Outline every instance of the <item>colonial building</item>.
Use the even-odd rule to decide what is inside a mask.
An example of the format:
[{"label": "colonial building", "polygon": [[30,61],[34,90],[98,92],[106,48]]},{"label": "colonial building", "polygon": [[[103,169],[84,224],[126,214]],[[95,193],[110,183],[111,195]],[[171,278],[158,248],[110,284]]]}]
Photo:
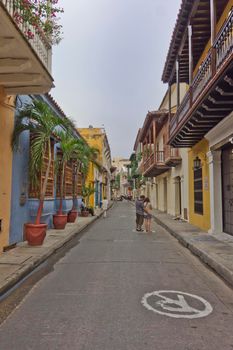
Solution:
[{"label": "colonial building", "polygon": [[[211,232],[224,232],[233,234],[233,189],[232,166],[233,162],[231,141],[233,133],[232,113],[233,107],[233,50],[233,0],[227,0],[217,1],[213,0],[183,0],[178,16],[169,49],[163,73],[162,80],[170,86],[175,82],[178,88],[177,111],[170,121],[168,144],[176,149],[189,147],[189,218],[191,223]],[[181,102],[179,92],[181,82],[188,84],[189,89]]]},{"label": "colonial building", "polygon": [[0,56],[1,63],[0,72],[0,250],[9,243],[9,239],[11,200],[12,162],[13,156],[11,148],[11,137],[14,126],[15,102],[15,95],[20,94],[41,94],[49,91],[53,84],[53,79],[51,75],[51,65],[52,49],[50,43],[42,33],[32,31],[30,24],[26,21],[16,21],[13,1],[9,0],[0,0],[0,41],[1,45]]},{"label": "colonial building", "polygon": [[95,191],[90,198],[90,202],[91,206],[96,207],[100,206],[103,198],[110,200],[111,198],[111,151],[106,132],[103,128],[95,128],[91,126],[88,128],[79,128],[78,131],[90,146],[96,148],[98,151],[97,159],[96,159],[99,166],[95,166],[95,164],[90,164],[89,172],[87,178],[86,184],[92,186]]},{"label": "colonial building", "polygon": [[[139,136],[138,141],[142,146],[143,177],[146,178],[144,194],[149,197],[154,208],[170,214],[188,220],[188,178],[184,175],[188,173],[188,158],[186,149],[180,150],[172,147],[168,144],[169,136],[169,125],[172,117],[176,110],[177,98],[177,91],[175,83],[166,93],[158,111],[148,112]],[[182,98],[186,91],[186,85],[182,84],[180,91],[180,97]]]},{"label": "colonial building", "polygon": [[119,157],[114,157],[112,163],[113,167],[115,167],[116,168],[115,173],[115,177],[118,178],[118,183],[119,187],[116,190],[115,196],[119,196],[124,195],[122,196],[127,196],[131,190],[130,189],[129,176],[129,172],[130,160],[125,158]]}]

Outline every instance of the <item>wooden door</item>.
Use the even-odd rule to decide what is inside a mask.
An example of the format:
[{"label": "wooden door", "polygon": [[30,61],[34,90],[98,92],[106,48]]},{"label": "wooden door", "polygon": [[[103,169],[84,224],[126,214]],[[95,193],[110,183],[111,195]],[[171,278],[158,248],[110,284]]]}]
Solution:
[{"label": "wooden door", "polygon": [[233,235],[233,147],[232,145],[222,151],[222,187],[223,215],[223,228],[224,232],[228,233],[232,235]]}]

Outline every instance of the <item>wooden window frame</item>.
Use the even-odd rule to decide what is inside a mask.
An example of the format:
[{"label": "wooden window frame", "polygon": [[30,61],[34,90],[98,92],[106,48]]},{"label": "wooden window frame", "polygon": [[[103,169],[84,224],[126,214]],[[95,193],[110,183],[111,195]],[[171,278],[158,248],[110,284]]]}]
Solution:
[{"label": "wooden window frame", "polygon": [[[55,142],[53,138],[50,139],[51,145],[51,150],[52,158],[49,175],[47,188],[46,190],[45,199],[53,199],[54,197],[54,181],[55,177],[54,172],[54,146]],[[38,175],[38,186],[36,187],[32,186],[30,179],[29,180],[29,186],[28,195],[29,199],[38,199],[39,197],[45,176],[46,168],[44,168]],[[31,146],[32,134],[30,134],[30,148],[31,150]],[[44,160],[49,159],[47,158],[45,153]]]},{"label": "wooden window frame", "polygon": [[[204,214],[204,210],[203,187],[203,175],[202,166],[201,166],[197,168],[194,167],[193,169],[193,173],[194,179],[193,177],[194,185],[194,213],[199,215],[203,215]],[[200,197],[202,198],[197,198]],[[200,195],[201,193],[201,197]]]}]

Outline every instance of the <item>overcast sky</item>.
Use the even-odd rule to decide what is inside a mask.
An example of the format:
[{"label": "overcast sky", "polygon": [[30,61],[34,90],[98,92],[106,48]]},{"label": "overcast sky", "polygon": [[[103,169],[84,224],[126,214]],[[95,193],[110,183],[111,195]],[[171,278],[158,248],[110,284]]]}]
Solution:
[{"label": "overcast sky", "polygon": [[56,87],[51,92],[66,114],[76,121],[77,127],[87,127],[91,125],[98,127],[104,126],[107,132],[113,156],[120,156],[129,157],[132,151],[138,128],[141,127],[148,110],[154,110],[158,108],[165,92],[167,87],[161,81],[162,72],[172,33],[175,23],[181,0],[59,0],[65,11],[62,17],[62,23],[64,27],[64,40],[54,49],[53,62],[53,73]]}]

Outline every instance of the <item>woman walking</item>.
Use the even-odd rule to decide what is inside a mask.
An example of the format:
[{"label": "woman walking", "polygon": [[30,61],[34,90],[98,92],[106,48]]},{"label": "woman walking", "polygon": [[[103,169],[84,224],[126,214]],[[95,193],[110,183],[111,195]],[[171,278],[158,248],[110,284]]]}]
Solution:
[{"label": "woman walking", "polygon": [[152,215],[152,206],[150,202],[150,200],[147,196],[147,198],[145,198],[144,203],[144,209],[145,217],[144,215],[145,221],[145,228],[146,232],[153,232],[151,231]]}]

